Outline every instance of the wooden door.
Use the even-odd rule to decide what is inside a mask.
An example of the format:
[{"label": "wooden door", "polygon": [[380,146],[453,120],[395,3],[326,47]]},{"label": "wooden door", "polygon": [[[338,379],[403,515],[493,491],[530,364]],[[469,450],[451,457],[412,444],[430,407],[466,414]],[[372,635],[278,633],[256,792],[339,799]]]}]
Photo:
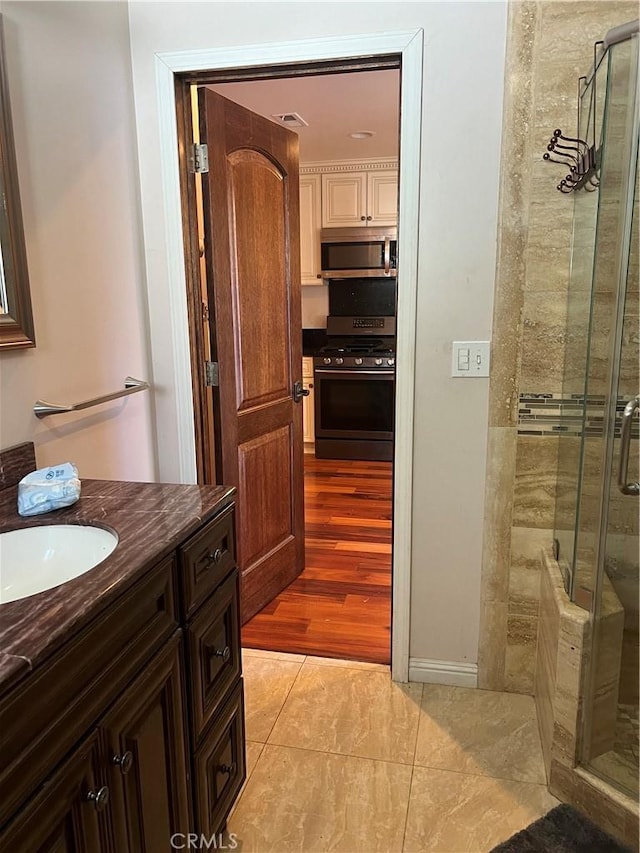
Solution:
[{"label": "wooden door", "polygon": [[110,809],[115,846],[118,853],[152,853],[169,849],[169,841],[172,834],[189,832],[188,768],[185,747],[185,728],[182,699],[183,687],[180,634],[176,634],[145,668],[142,673],[125,692],[101,723],[104,759],[110,793]]},{"label": "wooden door", "polygon": [[111,847],[108,837],[109,803],[109,790],[100,781],[98,738],[95,730],[72,754],[34,796],[0,835],[0,853],[91,853],[106,853]]},{"label": "wooden door", "polygon": [[212,352],[219,365],[219,385],[215,399],[215,410],[218,482],[237,486],[237,552],[241,581],[241,620],[245,622],[276,596],[302,571],[304,558],[302,405],[294,400],[294,384],[301,381],[301,307],[299,241],[298,140],[296,134],[249,111],[205,88],[199,90],[200,139],[208,145],[209,172],[203,181],[205,244]]}]

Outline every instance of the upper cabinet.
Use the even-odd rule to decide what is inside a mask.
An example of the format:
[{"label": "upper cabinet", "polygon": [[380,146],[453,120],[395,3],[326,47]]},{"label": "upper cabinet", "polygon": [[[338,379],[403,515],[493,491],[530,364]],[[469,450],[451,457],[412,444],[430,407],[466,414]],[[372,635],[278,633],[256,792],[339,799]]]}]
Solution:
[{"label": "upper cabinet", "polygon": [[316,285],[322,282],[317,278],[321,268],[320,259],[320,238],[319,234],[322,215],[321,210],[321,174],[304,174],[299,177],[300,195],[300,242],[301,284],[306,285],[312,284]]},{"label": "upper cabinet", "polygon": [[309,164],[305,165],[299,179],[300,191],[300,253],[302,285],[321,285],[320,230],[324,227],[396,226],[397,222],[398,194],[398,167],[389,159],[389,168],[385,163],[369,164],[358,161],[351,163],[347,161]]},{"label": "upper cabinet", "polygon": [[358,170],[346,172],[326,173],[322,175],[322,227],[384,226],[397,225],[398,184],[398,169],[389,169],[376,171]]}]

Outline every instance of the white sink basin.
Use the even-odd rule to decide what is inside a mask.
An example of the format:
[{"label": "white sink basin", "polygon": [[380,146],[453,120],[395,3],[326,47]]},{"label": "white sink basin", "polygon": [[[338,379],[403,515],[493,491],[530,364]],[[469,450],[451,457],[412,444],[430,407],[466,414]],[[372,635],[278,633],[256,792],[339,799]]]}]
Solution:
[{"label": "white sink basin", "polygon": [[118,544],[118,536],[102,528],[78,525],[44,525],[0,533],[0,604],[24,598],[60,585],[81,575],[98,565],[112,553]]}]

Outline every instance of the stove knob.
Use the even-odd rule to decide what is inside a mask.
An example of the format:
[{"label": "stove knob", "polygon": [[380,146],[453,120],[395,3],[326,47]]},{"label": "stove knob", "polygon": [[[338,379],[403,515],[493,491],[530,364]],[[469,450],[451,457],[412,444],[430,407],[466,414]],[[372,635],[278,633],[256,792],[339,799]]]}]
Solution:
[{"label": "stove knob", "polygon": [[327,357],[323,358],[323,362],[326,366],[327,365],[331,364],[331,358]]},{"label": "stove knob", "polygon": [[344,359],[341,357],[337,357],[339,358],[336,358],[335,362],[337,365],[341,365],[344,363]]},{"label": "stove knob", "polygon": [[395,358],[388,358],[387,360],[387,364],[390,366],[394,366],[395,362]]},{"label": "stove knob", "polygon": [[363,359],[359,357],[357,358],[355,358],[355,365],[357,365],[359,366],[363,364]]},{"label": "stove knob", "polygon": [[375,361],[375,365],[377,366],[381,366],[383,363],[383,359],[381,358],[376,358]]}]

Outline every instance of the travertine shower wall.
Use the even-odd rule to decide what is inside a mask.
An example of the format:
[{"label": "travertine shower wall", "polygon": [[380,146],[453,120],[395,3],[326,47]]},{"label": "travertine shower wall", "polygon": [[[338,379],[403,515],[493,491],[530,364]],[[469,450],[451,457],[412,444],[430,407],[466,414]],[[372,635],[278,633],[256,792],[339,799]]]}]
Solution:
[{"label": "travertine shower wall", "polygon": [[498,260],[494,309],[480,637],[477,685],[489,689],[533,693],[540,598],[541,549],[550,547],[553,539],[559,436],[549,434],[527,435],[518,427],[520,395],[562,394],[563,386],[566,317],[573,207],[573,198],[554,189],[567,170],[541,160],[555,127],[575,135],[578,76],[587,73],[593,60],[593,44],[612,27],[637,17],[636,2],[584,2],[580,0],[548,0],[544,2],[513,2],[510,6],[507,45]]}]

